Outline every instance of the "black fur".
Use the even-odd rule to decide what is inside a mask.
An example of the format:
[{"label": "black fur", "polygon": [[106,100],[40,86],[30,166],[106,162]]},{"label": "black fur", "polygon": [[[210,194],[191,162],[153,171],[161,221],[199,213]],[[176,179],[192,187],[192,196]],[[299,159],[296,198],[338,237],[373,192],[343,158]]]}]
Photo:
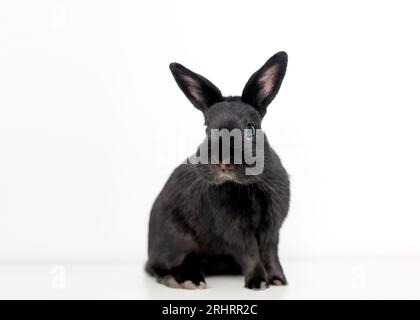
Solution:
[{"label": "black fur", "polygon": [[[200,288],[205,286],[204,275],[221,274],[244,274],[246,288],[263,289],[271,284],[284,286],[287,282],[278,258],[279,230],[288,212],[290,194],[288,176],[277,155],[269,145],[265,136],[264,169],[262,174],[255,176],[246,176],[244,172],[246,165],[232,165],[228,168],[235,178],[217,183],[216,176],[222,169],[218,164],[181,164],[172,174],[152,207],[149,225],[149,259],[146,266],[146,270],[164,284],[175,287],[192,288]],[[178,64],[174,63],[169,66],[177,83],[193,105],[204,113],[207,130],[226,128],[230,130],[236,128],[243,130],[248,123],[252,123],[259,129],[267,106],[274,98],[278,91],[286,71],[287,57],[286,52],[279,52],[268,60],[266,64],[253,75],[245,86],[242,97],[223,97],[218,89],[210,81]]]}]

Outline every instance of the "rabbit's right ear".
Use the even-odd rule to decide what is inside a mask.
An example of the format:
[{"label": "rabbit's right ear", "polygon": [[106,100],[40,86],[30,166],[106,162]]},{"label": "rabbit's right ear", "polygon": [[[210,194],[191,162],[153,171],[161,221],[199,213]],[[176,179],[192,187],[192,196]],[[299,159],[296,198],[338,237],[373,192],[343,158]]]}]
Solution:
[{"label": "rabbit's right ear", "polygon": [[176,63],[171,63],[169,67],[178,85],[183,92],[193,105],[198,109],[204,112],[212,105],[223,100],[223,96],[218,88],[208,80],[202,76],[191,71],[180,64]]}]

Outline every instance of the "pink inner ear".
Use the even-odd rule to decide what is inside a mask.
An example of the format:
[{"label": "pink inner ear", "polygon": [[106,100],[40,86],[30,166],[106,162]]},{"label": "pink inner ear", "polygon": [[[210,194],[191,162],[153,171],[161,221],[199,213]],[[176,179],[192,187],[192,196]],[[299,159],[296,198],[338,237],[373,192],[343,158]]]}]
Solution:
[{"label": "pink inner ear", "polygon": [[197,82],[195,81],[190,77],[186,75],[182,75],[182,78],[185,83],[187,86],[189,94],[193,97],[194,100],[201,101],[201,96],[200,92],[201,92],[200,88]]},{"label": "pink inner ear", "polygon": [[260,92],[259,94],[261,98],[262,99],[266,98],[274,88],[275,87],[279,65],[274,65],[265,71],[263,75],[260,79],[259,82],[260,88]]}]

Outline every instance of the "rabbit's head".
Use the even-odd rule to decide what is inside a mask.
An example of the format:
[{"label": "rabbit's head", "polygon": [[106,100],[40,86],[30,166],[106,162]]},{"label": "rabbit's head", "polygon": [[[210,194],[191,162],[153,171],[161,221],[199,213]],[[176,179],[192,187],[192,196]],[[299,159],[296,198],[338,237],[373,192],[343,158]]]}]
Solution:
[{"label": "rabbit's head", "polygon": [[[170,69],[178,85],[192,104],[204,114],[206,129],[206,138],[195,155],[198,159],[195,163],[197,169],[206,180],[219,184],[226,182],[232,182],[242,184],[248,184],[260,174],[269,159],[269,148],[261,128],[261,122],[266,112],[266,109],[278,92],[286,71],[287,63],[287,54],[282,51],[273,56],[257,71],[251,76],[244,88],[241,96],[224,97],[219,89],[207,79],[177,63],[170,64]],[[246,150],[251,150],[248,156]],[[253,159],[255,163],[250,163]]]}]

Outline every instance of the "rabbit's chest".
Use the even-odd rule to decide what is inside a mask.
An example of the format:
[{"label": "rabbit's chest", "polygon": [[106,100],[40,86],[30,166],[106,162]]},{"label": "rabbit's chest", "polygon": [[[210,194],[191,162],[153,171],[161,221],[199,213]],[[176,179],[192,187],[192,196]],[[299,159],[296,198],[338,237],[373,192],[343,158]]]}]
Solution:
[{"label": "rabbit's chest", "polygon": [[265,213],[266,206],[264,199],[260,197],[254,190],[246,190],[223,190],[224,192],[209,194],[205,201],[204,206],[207,212],[206,216],[208,220],[207,226],[209,233],[223,238],[240,237],[254,231],[258,228]]}]

